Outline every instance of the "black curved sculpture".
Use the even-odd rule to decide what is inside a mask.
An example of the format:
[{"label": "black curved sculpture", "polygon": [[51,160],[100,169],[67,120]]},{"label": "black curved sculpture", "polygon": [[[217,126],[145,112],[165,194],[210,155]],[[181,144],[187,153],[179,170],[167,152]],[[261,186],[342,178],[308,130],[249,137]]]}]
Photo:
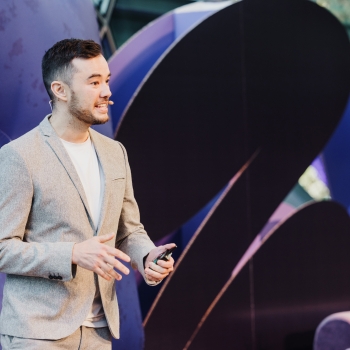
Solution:
[{"label": "black curved sculpture", "polygon": [[[284,222],[263,245],[228,288],[212,311],[192,342],[186,349],[193,350],[202,350],[219,348],[225,348],[225,344],[232,344],[233,349],[258,349],[281,350],[297,349],[312,350],[315,331],[319,323],[330,314],[350,309],[350,282],[348,275],[350,260],[348,249],[350,242],[350,219],[345,209],[337,203],[327,201],[308,205]],[[214,327],[215,335],[210,332]]]},{"label": "black curved sculpture", "polygon": [[221,189],[259,147],[269,151],[276,163],[271,162],[277,180],[282,179],[289,170],[279,166],[280,158],[289,158],[289,164],[301,163],[300,152],[308,159],[298,172],[298,176],[321,149],[341,117],[349,92],[349,45],[345,31],[339,23],[329,12],[308,1],[266,1],[244,0],[218,12],[196,27],[169,50],[167,54],[155,67],[126,112],[118,129],[117,138],[126,145],[132,165],[135,191],[141,210],[143,222],[155,241],[180,226],[211,199]]},{"label": "black curved sculpture", "polygon": [[[244,0],[220,11],[205,20],[173,46],[153,70],[139,91],[126,113],[118,130],[117,139],[126,145],[132,166],[135,191],[141,211],[141,218],[152,238],[156,240],[178,227],[211,199],[237,173],[237,178],[216,209],[201,228],[180,260],[175,272],[163,288],[145,323],[146,349],[164,348],[183,349],[203,314],[227,280],[232,270],[252,240],[260,231],[272,213],[294,185],[301,174],[323,148],[341,117],[349,95],[350,77],[350,45],[345,31],[338,21],[327,11],[308,1]],[[246,290],[237,292],[247,296]]]}]

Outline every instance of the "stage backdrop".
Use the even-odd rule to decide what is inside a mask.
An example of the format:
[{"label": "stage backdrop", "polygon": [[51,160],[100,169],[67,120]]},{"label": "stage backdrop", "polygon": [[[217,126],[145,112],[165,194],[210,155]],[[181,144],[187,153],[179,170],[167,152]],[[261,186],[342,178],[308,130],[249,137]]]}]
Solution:
[{"label": "stage backdrop", "polygon": [[[287,2],[246,0],[242,3],[233,1],[216,4],[199,3],[173,11],[151,24],[126,43],[110,61],[112,74],[111,87],[115,104],[112,109],[112,122],[98,129],[106,135],[119,138],[127,145],[134,173],[136,196],[140,200],[142,220],[146,222],[152,237],[164,242],[177,237],[182,242],[181,251],[190,242],[178,270],[146,319],[147,348],[165,347],[173,350],[191,345],[200,349],[219,345],[210,343],[206,336],[217,327],[216,338],[225,343],[236,343],[230,332],[238,314],[242,340],[253,346],[257,340],[267,345],[273,337],[255,321],[254,313],[264,316],[267,310],[279,310],[267,296],[270,291],[259,281],[269,277],[272,284],[278,282],[284,267],[289,274],[284,283],[293,285],[293,278],[307,288],[312,276],[318,284],[323,274],[313,274],[312,269],[327,268],[327,260],[318,265],[317,250],[312,251],[312,265],[307,263],[308,246],[301,240],[311,232],[320,232],[325,239],[318,241],[314,234],[309,239],[320,249],[331,248],[329,257],[336,256],[347,243],[348,221],[341,208],[333,204],[302,209],[294,219],[287,219],[294,211],[294,207],[278,206],[302,173],[322,149],[342,115],[345,130],[349,130],[343,113],[349,91],[349,73],[344,62],[349,60],[349,47],[340,25],[327,11],[306,2]],[[99,39],[94,10],[89,0],[44,2],[36,0],[5,1],[0,4],[0,35],[3,51],[0,64],[4,84],[0,90],[0,101],[3,113],[0,118],[0,145],[18,137],[38,124],[49,111],[48,98],[41,81],[40,63],[43,53],[58,40],[68,37]],[[121,340],[114,343],[118,349],[143,349],[143,334],[134,278],[132,274],[116,287],[121,308]],[[312,321],[296,329],[297,337],[290,333],[296,328],[281,327],[279,342],[296,343],[307,326],[314,327],[320,305],[324,302],[322,291],[316,290],[320,300],[311,313]],[[216,255],[223,257],[224,268],[209,285],[204,276],[214,276],[215,266],[197,257],[209,256],[219,233],[228,239],[214,246]],[[326,240],[334,224],[328,215],[343,223],[344,232],[339,229],[340,247]],[[346,194],[340,186],[347,186],[346,178],[336,183],[339,172],[334,172],[335,197]],[[304,275],[293,275],[293,256],[301,251],[298,271],[307,270]],[[342,143],[335,143],[326,162],[329,173],[337,164],[332,162],[332,155]],[[282,292],[276,295],[283,307],[290,297]],[[303,294],[296,293],[295,306],[311,300],[302,300]],[[281,269],[274,269],[281,260],[275,251],[280,251],[284,260]],[[154,180],[150,168],[159,170],[160,179]],[[274,238],[264,251],[263,242],[273,234]],[[251,259],[256,252],[259,264],[255,269]],[[171,315],[167,324],[163,322],[164,311]],[[270,266],[271,275],[266,277],[263,266]],[[335,307],[345,307],[348,301],[344,298]],[[282,254],[290,244],[294,247],[290,254]],[[209,306],[213,312],[199,321]],[[347,290],[350,286],[343,284],[336,291]],[[241,309],[237,311],[237,303],[242,297]],[[293,228],[298,230],[299,236],[293,236]],[[164,327],[162,335],[159,339],[159,327]],[[185,289],[189,279],[192,290]],[[329,300],[340,296],[334,292]],[[343,258],[338,264],[349,264]],[[337,281],[346,280],[339,274]],[[304,226],[310,217],[311,225]],[[324,221],[316,221],[319,214]],[[347,204],[347,196],[341,203]]]},{"label": "stage backdrop", "polygon": [[[344,28],[329,12],[307,1],[263,1],[245,0],[225,7],[205,18],[167,46],[163,41],[163,52],[143,77],[125,107],[117,126],[116,137],[127,146],[133,170],[135,191],[141,208],[142,220],[153,236],[160,238],[175,230],[211,200],[212,206],[181,256],[177,269],[159,295],[145,320],[146,348],[162,347],[178,349],[196,344],[200,349],[238,345],[229,339],[235,328],[229,320],[236,314],[234,298],[222,299],[222,309],[227,310],[227,315],[221,318],[219,313],[206,335],[212,336],[213,344],[201,337],[201,328],[226,292],[233,288],[246,299],[248,306],[240,313],[243,342],[254,347],[262,342],[277,349],[302,341],[302,333],[316,328],[320,315],[338,308],[348,308],[348,301],[343,298],[341,305],[332,304],[349,285],[345,282],[330,295],[322,284],[332,282],[318,273],[316,252],[330,247],[326,240],[320,241],[316,251],[298,258],[299,267],[287,282],[299,281],[305,290],[312,290],[318,303],[311,305],[311,300],[296,292],[294,302],[307,312],[298,314],[299,328],[288,321],[294,317],[287,293],[275,303],[267,298],[269,290],[257,290],[254,285],[263,275],[251,260],[248,269],[241,270],[261,245],[253,245],[271,235],[278,236],[285,230],[265,228],[274,211],[315,157],[322,151],[344,113],[349,94],[349,43]],[[305,225],[306,232],[319,231],[322,238],[331,235],[332,217],[337,222],[337,215],[346,221],[342,207],[330,205],[302,208],[294,220],[284,219],[288,229]],[[253,306],[258,299],[263,300],[262,307],[272,314],[285,307],[285,323],[280,329],[279,339],[273,345],[273,336],[260,328],[256,314],[261,311]],[[240,288],[229,276],[232,270],[249,274]],[[286,263],[293,267],[293,254],[287,255],[283,249],[271,249],[277,259],[287,257]],[[317,213],[331,224],[324,223],[322,233],[314,219]],[[269,287],[277,290],[284,282],[274,278]],[[330,268],[338,244],[326,257]],[[171,34],[170,15],[161,18]],[[287,269],[271,264],[278,274],[288,273]],[[141,33],[145,37],[156,26],[156,22]],[[111,66],[124,54],[122,50],[112,59]],[[133,61],[140,63],[144,56],[135,54]],[[285,243],[291,242],[297,238],[287,234]],[[335,266],[348,266],[349,261],[339,261]],[[313,289],[308,284],[315,282],[323,288]],[[163,323],[164,313],[173,316]],[[122,87],[112,85],[112,89],[122,91]],[[349,231],[346,224],[344,235]],[[310,347],[309,334],[306,341]],[[190,280],[190,288],[185,287]]]}]

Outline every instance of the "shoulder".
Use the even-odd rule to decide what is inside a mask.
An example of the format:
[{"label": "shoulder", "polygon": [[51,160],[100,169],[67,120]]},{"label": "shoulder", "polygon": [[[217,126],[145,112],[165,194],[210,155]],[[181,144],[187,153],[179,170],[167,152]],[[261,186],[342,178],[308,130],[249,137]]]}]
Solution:
[{"label": "shoulder", "polygon": [[5,181],[6,178],[10,177],[17,180],[20,179],[24,180],[31,176],[30,165],[35,161],[35,157],[33,157],[33,151],[36,147],[35,148],[35,143],[40,137],[39,133],[37,129],[33,129],[33,130],[3,146],[0,150],[0,177],[1,181]]},{"label": "shoulder", "polygon": [[20,156],[24,157],[34,149],[36,144],[41,140],[40,132],[37,127],[36,127],[20,137],[8,143],[2,147],[1,146],[0,153],[3,154],[12,155],[16,154]]}]

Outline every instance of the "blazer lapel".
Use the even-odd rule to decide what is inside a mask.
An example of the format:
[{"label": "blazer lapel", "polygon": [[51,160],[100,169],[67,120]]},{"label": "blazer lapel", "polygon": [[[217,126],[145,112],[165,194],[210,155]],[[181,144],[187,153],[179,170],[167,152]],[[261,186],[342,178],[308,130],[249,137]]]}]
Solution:
[{"label": "blazer lapel", "polygon": [[45,137],[46,141],[62,164],[78,192],[83,203],[91,225],[95,232],[96,230],[93,222],[92,217],[88,203],[83,186],[72,162],[63,145],[58,136],[52,127],[48,119],[51,115],[46,116],[44,120],[40,123],[40,127]]},{"label": "blazer lapel", "polygon": [[90,136],[94,145],[103,173],[104,177],[103,196],[102,204],[98,226],[98,230],[97,235],[99,235],[101,230],[103,221],[107,211],[108,203],[108,195],[110,192],[113,173],[113,169],[115,168],[115,160],[112,156],[113,152],[109,150],[108,144],[104,141],[102,137],[94,130],[90,128]]}]

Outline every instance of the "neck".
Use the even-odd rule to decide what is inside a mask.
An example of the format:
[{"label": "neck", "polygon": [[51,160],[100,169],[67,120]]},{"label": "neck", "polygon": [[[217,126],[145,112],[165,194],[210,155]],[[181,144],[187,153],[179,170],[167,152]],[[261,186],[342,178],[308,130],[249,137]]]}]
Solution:
[{"label": "neck", "polygon": [[86,141],[89,136],[89,127],[91,126],[73,116],[67,111],[66,112],[60,111],[54,108],[52,115],[49,120],[53,128],[59,137],[66,141],[74,143],[81,143]]}]

